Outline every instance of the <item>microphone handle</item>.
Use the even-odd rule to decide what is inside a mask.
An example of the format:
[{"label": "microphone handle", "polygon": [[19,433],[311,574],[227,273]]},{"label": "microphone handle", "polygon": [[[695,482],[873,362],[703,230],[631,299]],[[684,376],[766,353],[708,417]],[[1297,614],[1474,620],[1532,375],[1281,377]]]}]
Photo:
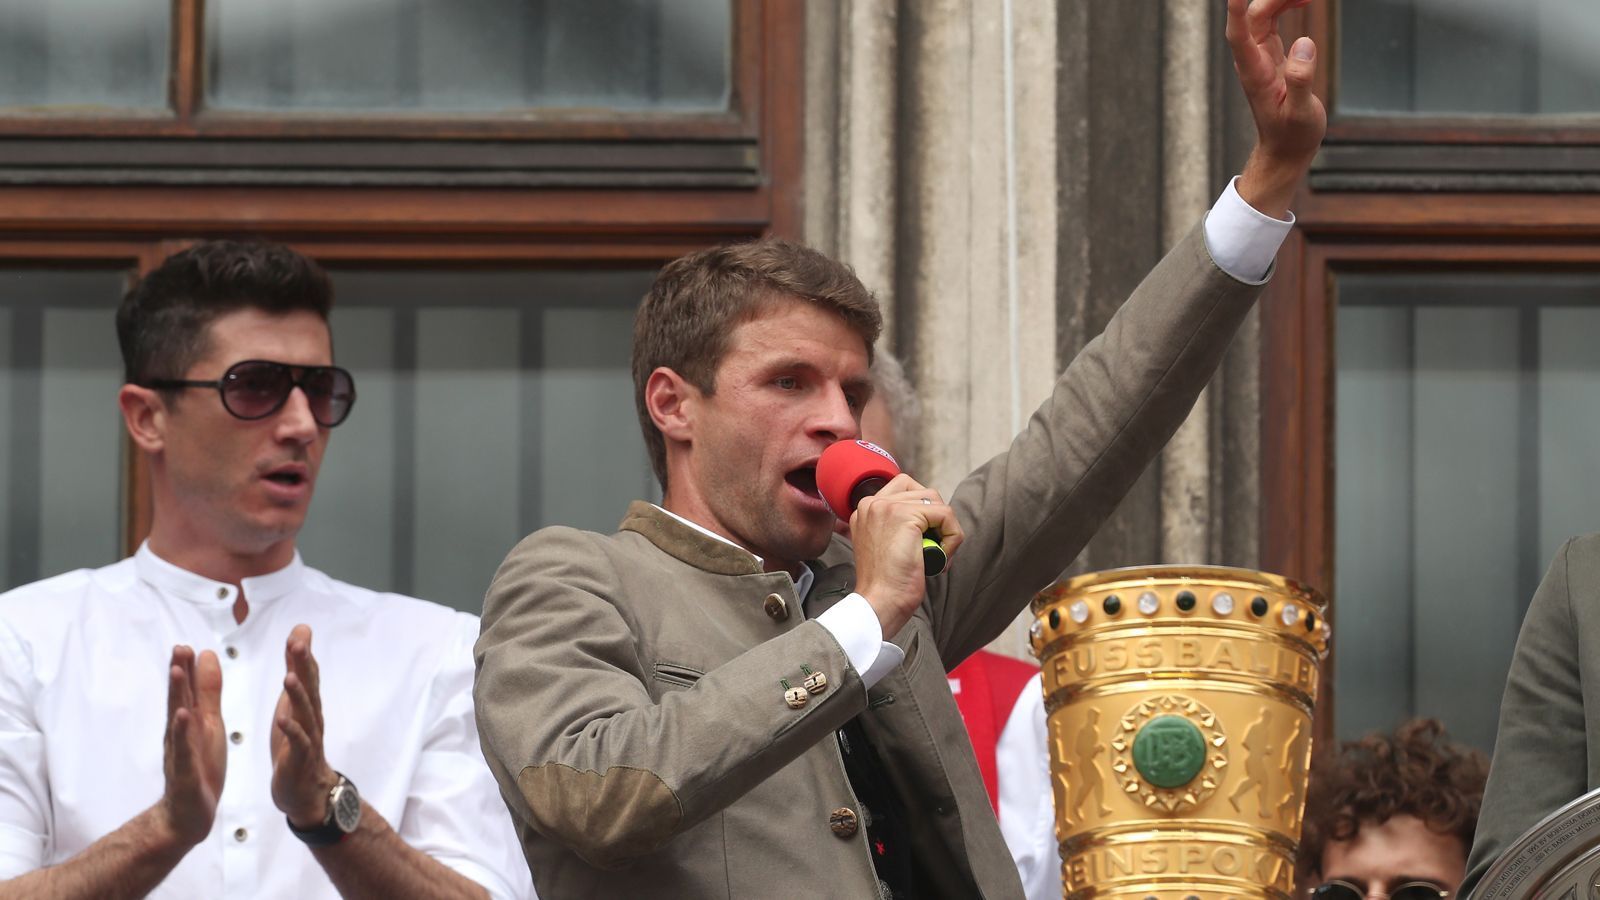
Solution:
[{"label": "microphone handle", "polygon": [[[922,552],[925,575],[931,577],[940,574],[947,565],[948,557],[940,544],[940,536],[936,529],[931,528],[924,532],[922,542]],[[850,500],[852,510],[866,497],[875,494],[887,484],[887,479],[879,477],[870,477],[860,480],[851,491]]]}]

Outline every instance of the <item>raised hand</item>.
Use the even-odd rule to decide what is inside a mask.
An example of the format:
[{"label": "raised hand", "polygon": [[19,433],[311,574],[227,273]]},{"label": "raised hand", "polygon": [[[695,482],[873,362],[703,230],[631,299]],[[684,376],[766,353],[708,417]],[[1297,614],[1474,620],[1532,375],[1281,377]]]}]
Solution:
[{"label": "raised hand", "polygon": [[308,625],[294,626],[286,643],[286,672],[283,689],[276,707],[271,735],[271,754],[273,766],[271,794],[275,804],[299,828],[312,828],[324,822],[330,792],[337,782],[337,776],[324,757],[324,722],[320,699],[320,677],[318,665],[311,651],[312,634]]},{"label": "raised hand", "polygon": [[1279,30],[1279,18],[1287,10],[1307,5],[1313,0],[1228,0],[1226,36],[1234,59],[1235,69],[1252,111],[1258,134],[1257,145],[1238,187],[1245,200],[1266,214],[1281,217],[1296,185],[1309,168],[1327,129],[1327,111],[1311,89],[1316,69],[1317,47],[1309,37],[1298,38],[1286,51]]},{"label": "raised hand", "polygon": [[156,810],[181,846],[192,847],[205,839],[212,829],[226,774],[227,753],[220,704],[222,678],[218,658],[210,650],[196,656],[190,646],[175,646],[169,666],[168,702],[163,765],[166,787]]}]

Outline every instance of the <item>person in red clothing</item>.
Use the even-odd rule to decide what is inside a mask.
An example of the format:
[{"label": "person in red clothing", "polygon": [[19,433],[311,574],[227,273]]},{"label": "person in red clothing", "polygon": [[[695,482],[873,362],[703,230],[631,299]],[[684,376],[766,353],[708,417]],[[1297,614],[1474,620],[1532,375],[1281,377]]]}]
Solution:
[{"label": "person in red clothing", "polygon": [[[1048,756],[1048,734],[1039,667],[1030,663],[988,651],[977,651],[948,674],[949,682],[973,746],[983,780],[1029,900],[1057,900],[1062,894],[1061,862],[1055,833]],[[862,413],[861,436],[888,450],[906,471],[916,470],[916,426],[920,412],[918,400],[899,362],[889,353],[878,351],[871,368],[875,391]]]}]

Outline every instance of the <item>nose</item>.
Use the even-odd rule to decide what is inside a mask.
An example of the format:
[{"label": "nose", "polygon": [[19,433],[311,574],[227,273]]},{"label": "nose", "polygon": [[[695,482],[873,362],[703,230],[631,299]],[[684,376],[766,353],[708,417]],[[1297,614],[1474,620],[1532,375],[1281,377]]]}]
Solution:
[{"label": "nose", "polygon": [[318,434],[319,426],[311,412],[309,399],[300,387],[294,386],[277,416],[276,431],[280,440],[300,444],[308,444],[315,440]]},{"label": "nose", "polygon": [[856,438],[859,434],[859,423],[856,410],[851,406],[849,399],[840,385],[830,385],[821,393],[811,426],[812,433],[831,442]]}]

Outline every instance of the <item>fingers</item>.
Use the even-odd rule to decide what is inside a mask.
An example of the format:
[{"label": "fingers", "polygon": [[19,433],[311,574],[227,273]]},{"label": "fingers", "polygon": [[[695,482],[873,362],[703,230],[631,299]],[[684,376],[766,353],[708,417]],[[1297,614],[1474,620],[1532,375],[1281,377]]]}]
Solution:
[{"label": "fingers", "polygon": [[297,677],[310,701],[311,717],[305,720],[309,724],[314,723],[319,735],[323,722],[320,698],[320,668],[312,651],[312,632],[308,625],[300,624],[292,629],[286,648],[287,669]]},{"label": "fingers", "polygon": [[169,748],[173,776],[181,781],[185,781],[194,777],[196,767],[194,749],[189,735],[194,726],[192,711],[181,707],[174,715],[172,722],[172,738]]},{"label": "fingers", "polygon": [[865,514],[869,510],[884,504],[891,504],[898,508],[894,512],[909,516],[919,534],[932,530],[938,532],[940,545],[948,557],[964,541],[964,531],[954,511],[937,491],[920,486],[913,480],[902,474],[893,480],[875,495],[864,499],[858,507],[857,515]]},{"label": "fingers", "polygon": [[1290,108],[1298,108],[1310,102],[1312,90],[1312,85],[1316,70],[1316,46],[1310,37],[1300,37],[1291,47],[1284,68]]},{"label": "fingers", "polygon": [[289,700],[290,712],[290,719],[298,724],[308,732],[320,736],[322,729],[321,716],[304,682],[293,672],[285,676],[284,691]]},{"label": "fingers", "polygon": [[292,767],[303,766],[309,758],[315,745],[313,739],[307,730],[294,717],[279,715],[275,724],[287,743],[290,755],[287,763]]},{"label": "fingers", "polygon": [[194,705],[202,715],[214,716],[220,722],[221,712],[220,704],[222,688],[222,676],[219,659],[214,652],[207,650],[200,654],[194,666],[194,675],[192,686]]}]

